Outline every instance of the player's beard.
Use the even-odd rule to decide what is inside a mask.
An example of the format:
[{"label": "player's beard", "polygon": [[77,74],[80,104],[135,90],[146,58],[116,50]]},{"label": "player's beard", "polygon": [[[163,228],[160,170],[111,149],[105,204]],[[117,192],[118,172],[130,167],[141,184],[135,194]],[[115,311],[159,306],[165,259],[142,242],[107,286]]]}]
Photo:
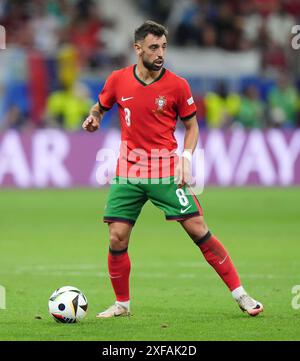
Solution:
[{"label": "player's beard", "polygon": [[158,71],[162,68],[164,64],[164,60],[161,58],[159,60],[163,61],[162,62],[162,63],[158,65],[158,64],[154,63],[158,60],[157,58],[154,62],[149,62],[149,61],[143,58],[142,57],[142,61],[145,68],[150,71]]}]

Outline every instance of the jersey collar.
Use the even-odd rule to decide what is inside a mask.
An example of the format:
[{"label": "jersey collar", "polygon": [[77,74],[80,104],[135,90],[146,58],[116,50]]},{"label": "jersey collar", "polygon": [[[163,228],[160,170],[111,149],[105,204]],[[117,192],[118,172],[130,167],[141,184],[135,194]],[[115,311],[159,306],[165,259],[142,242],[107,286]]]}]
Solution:
[{"label": "jersey collar", "polygon": [[165,68],[162,68],[162,70],[159,76],[150,83],[148,84],[141,80],[137,75],[136,70],[137,64],[135,64],[133,68],[133,72],[134,76],[138,82],[139,82],[144,86],[148,86],[156,82],[161,79],[164,74],[165,74],[166,70]]}]

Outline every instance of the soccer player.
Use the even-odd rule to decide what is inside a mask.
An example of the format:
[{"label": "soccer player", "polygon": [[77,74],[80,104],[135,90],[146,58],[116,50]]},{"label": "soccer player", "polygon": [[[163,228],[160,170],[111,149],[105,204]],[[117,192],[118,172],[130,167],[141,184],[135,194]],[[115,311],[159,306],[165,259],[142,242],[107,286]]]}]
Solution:
[{"label": "soccer player", "polygon": [[[149,200],[164,212],[167,220],[177,220],[203,254],[206,260],[215,270],[229,289],[240,308],[251,316],[255,316],[263,311],[263,305],[249,296],[241,284],[238,274],[227,251],[216,237],[209,230],[205,222],[200,204],[196,196],[190,191],[189,184],[191,173],[192,154],[197,144],[199,133],[196,117],[196,107],[187,81],[163,67],[167,45],[167,31],[165,27],[152,21],[145,21],[135,32],[134,48],[137,58],[137,64],[115,71],[108,77],[96,103],[90,110],[90,114],[83,123],[83,129],[91,133],[98,129],[104,114],[117,102],[119,110],[122,142],[115,181],[111,186],[103,220],[109,225],[110,243],[108,257],[108,266],[109,274],[117,301],[110,307],[97,315],[98,318],[105,318],[130,315],[130,305],[129,280],[131,266],[128,251],[129,238],[133,227],[145,202]],[[177,143],[174,134],[178,116],[185,126],[184,150],[180,157],[176,156]],[[153,150],[167,150],[168,155],[160,157],[169,159],[169,167],[163,165],[164,159],[159,159],[157,167],[148,162],[153,156]],[[172,169],[166,178],[164,175],[166,170]],[[136,172],[138,162],[140,173]],[[135,182],[148,179],[149,182]],[[156,177],[156,184],[150,181]]]}]

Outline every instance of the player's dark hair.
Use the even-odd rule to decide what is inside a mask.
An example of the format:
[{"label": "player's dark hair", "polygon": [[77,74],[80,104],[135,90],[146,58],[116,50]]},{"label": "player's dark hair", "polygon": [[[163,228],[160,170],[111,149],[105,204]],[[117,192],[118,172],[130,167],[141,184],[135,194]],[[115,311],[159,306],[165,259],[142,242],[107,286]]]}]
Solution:
[{"label": "player's dark hair", "polygon": [[167,29],[162,25],[150,20],[147,20],[139,27],[135,30],[134,37],[135,42],[142,40],[144,40],[147,35],[151,34],[160,38],[164,35],[167,37],[168,33]]}]

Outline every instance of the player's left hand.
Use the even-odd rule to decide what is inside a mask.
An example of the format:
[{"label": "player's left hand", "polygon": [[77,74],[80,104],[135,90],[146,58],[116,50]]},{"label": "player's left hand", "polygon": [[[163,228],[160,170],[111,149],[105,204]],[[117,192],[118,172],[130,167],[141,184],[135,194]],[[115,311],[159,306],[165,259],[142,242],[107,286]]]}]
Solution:
[{"label": "player's left hand", "polygon": [[182,186],[185,184],[190,184],[191,178],[191,163],[188,159],[184,157],[180,157],[178,160],[178,162],[175,169],[175,175],[174,180],[177,185]]}]

